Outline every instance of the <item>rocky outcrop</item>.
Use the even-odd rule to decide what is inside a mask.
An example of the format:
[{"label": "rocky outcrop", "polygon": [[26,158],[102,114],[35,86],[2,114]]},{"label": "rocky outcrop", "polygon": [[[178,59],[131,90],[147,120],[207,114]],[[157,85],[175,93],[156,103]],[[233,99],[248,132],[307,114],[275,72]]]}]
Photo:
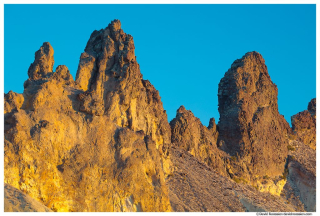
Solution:
[{"label": "rocky outcrop", "polygon": [[25,83],[25,89],[22,95],[9,92],[5,97],[6,114],[5,119],[4,171],[5,182],[17,188],[55,211],[171,211],[164,175],[170,174],[170,159],[168,154],[171,134],[170,127],[158,92],[149,81],[142,79],[138,64],[135,60],[133,38],[121,30],[119,21],[115,20],[106,28],[93,33],[80,60],[76,81],[75,82],[66,66],[59,66],[53,72],[53,49],[49,43],[45,43],[36,54],[35,59],[28,72],[29,78]]},{"label": "rocky outcrop", "polygon": [[306,110],[295,115],[291,117],[292,124],[292,128],[294,133],[294,138],[303,143],[309,146],[313,149],[315,150],[316,148],[316,97],[309,102],[308,106],[308,110]]},{"label": "rocky outcrop", "polygon": [[287,135],[291,131],[289,125],[284,118],[278,111],[277,96],[277,87],[271,80],[264,60],[260,54],[256,52],[250,52],[234,62],[219,83],[218,97],[220,118],[218,125],[219,129],[219,142],[226,146],[226,151],[232,156],[230,162],[232,166],[232,170],[235,175],[250,181],[257,179],[262,179],[263,176],[274,177],[279,176],[283,174],[288,151],[287,149],[288,141]]},{"label": "rocky outcrop", "polygon": [[19,190],[5,183],[4,188],[4,212],[52,212],[50,209],[45,206],[40,202],[35,200],[29,196],[25,194]]},{"label": "rocky outcrop", "polygon": [[224,165],[222,157],[222,153],[217,147],[217,142],[218,134],[215,123],[214,118],[210,119],[209,128],[203,126],[199,119],[195,117],[191,111],[187,110],[182,105],[177,111],[176,117],[170,122],[172,134],[171,140],[173,145],[174,145],[189,152],[194,156],[216,170],[223,175],[226,175],[226,169]]}]

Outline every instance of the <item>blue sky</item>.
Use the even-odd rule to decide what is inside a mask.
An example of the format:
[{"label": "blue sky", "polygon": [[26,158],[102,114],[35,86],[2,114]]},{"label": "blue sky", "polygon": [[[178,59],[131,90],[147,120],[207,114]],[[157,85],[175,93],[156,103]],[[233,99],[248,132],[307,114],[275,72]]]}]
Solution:
[{"label": "blue sky", "polygon": [[34,58],[34,54],[45,41],[50,42],[54,49],[55,64],[54,69],[59,65],[66,65],[75,77],[80,57],[92,32],[104,28],[114,19],[120,19],[125,32],[132,35],[135,43],[137,60],[140,65],[144,79],[148,79],[160,93],[164,107],[167,111],[169,121],[174,117],[179,106],[183,105],[194,113],[207,126],[210,118],[219,119],[217,90],[219,82],[234,60],[242,57],[246,52],[255,51],[261,53],[265,60],[272,80],[278,87],[278,94],[279,112],[290,122],[291,116],[306,109],[309,101],[316,96],[316,5],[311,5],[4,5],[4,51],[5,55],[4,76],[4,92],[11,90],[19,93],[23,93],[23,84],[27,78],[27,71]]}]

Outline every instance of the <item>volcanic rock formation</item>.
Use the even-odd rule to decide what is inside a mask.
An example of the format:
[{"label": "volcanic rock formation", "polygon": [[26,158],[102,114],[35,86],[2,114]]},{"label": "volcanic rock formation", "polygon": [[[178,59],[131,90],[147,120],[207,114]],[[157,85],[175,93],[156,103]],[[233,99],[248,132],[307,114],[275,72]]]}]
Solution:
[{"label": "volcanic rock formation", "polygon": [[251,52],[234,62],[220,82],[218,95],[220,118],[218,125],[211,118],[208,127],[203,126],[198,118],[182,106],[178,109],[176,117],[169,123],[158,92],[148,80],[144,80],[135,57],[133,38],[122,31],[120,20],[114,20],[104,29],[93,32],[81,56],[75,81],[66,66],[60,65],[54,70],[54,50],[48,42],[44,43],[36,53],[34,62],[30,66],[22,95],[11,91],[4,95],[4,164],[5,204],[8,211],[104,211],[294,211],[315,211],[315,150],[306,145],[315,146],[315,99],[309,103],[308,110],[293,116],[293,134],[289,125],[278,111],[276,86],[271,80],[262,56],[256,52]]},{"label": "volcanic rock formation", "polygon": [[297,139],[298,140],[303,143],[310,146],[311,148],[315,150],[316,148],[316,97],[309,102],[308,106],[308,110],[306,110],[295,115],[291,117],[293,131]]},{"label": "volcanic rock formation", "polygon": [[171,135],[170,127],[158,92],[148,81],[143,79],[134,55],[133,38],[122,31],[120,21],[115,20],[106,28],[92,33],[85,50],[81,56],[76,81],[74,81],[66,66],[59,66],[53,73],[53,49],[49,43],[44,43],[36,53],[35,58],[28,71],[29,78],[25,83],[24,94],[9,93],[5,95],[5,182],[21,190],[55,211],[171,211],[165,183],[165,173],[170,174],[170,161],[168,153]]},{"label": "volcanic rock formation", "polygon": [[277,100],[277,87],[271,80],[264,60],[260,54],[256,52],[250,52],[234,62],[219,83],[218,97],[220,118],[218,125],[219,129],[219,143],[223,143],[226,147],[226,151],[231,155],[233,160],[231,160],[234,174],[250,181],[254,180],[254,176],[260,178],[264,176],[274,177],[281,175],[284,171],[288,150],[287,151],[288,139],[287,137],[290,132],[290,127],[282,115],[279,114]]}]

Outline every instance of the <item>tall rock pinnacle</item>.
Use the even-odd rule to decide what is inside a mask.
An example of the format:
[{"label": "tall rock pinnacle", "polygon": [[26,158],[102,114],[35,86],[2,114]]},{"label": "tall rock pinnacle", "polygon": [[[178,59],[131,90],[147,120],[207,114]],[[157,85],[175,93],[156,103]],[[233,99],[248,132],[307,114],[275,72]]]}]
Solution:
[{"label": "tall rock pinnacle", "polygon": [[166,152],[170,142],[170,127],[167,121],[167,116],[162,106],[161,99],[158,92],[148,80],[143,80],[140,71],[139,65],[136,60],[134,52],[135,47],[132,36],[123,32],[120,21],[116,19],[109,24],[107,28],[93,32],[86,46],[85,51],[81,56],[76,78],[76,82],[81,89],[86,91],[78,96],[81,111],[94,115],[106,115],[119,126],[124,127],[128,127],[136,131],[142,130],[156,142],[158,148],[162,154]]},{"label": "tall rock pinnacle", "polygon": [[226,144],[228,152],[237,158],[237,161],[241,161],[239,166],[235,166],[235,170],[240,175],[247,173],[246,178],[250,179],[250,176],[256,175],[260,176],[264,175],[273,176],[277,176],[283,174],[284,166],[286,161],[288,140],[286,137],[290,129],[289,125],[278,111],[277,96],[277,87],[271,80],[264,60],[260,54],[256,52],[250,52],[234,62],[219,83],[218,95],[220,119],[219,124],[219,140]]}]

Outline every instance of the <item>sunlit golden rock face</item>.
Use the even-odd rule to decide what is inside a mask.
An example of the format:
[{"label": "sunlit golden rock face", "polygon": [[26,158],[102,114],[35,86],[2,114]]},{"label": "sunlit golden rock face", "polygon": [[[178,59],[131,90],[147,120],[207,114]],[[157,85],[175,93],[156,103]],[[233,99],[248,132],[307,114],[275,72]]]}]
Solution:
[{"label": "sunlit golden rock face", "polygon": [[55,211],[171,211],[165,181],[165,175],[170,173],[171,165],[168,151],[170,142],[170,127],[158,92],[149,81],[142,79],[138,64],[135,60],[133,38],[122,31],[120,22],[116,19],[107,28],[93,33],[81,57],[75,82],[66,66],[58,66],[53,73],[53,49],[49,43],[45,43],[36,53],[36,57],[29,70],[29,78],[25,83],[25,89],[22,95],[9,92],[5,97],[5,175],[5,182],[19,189]]}]

